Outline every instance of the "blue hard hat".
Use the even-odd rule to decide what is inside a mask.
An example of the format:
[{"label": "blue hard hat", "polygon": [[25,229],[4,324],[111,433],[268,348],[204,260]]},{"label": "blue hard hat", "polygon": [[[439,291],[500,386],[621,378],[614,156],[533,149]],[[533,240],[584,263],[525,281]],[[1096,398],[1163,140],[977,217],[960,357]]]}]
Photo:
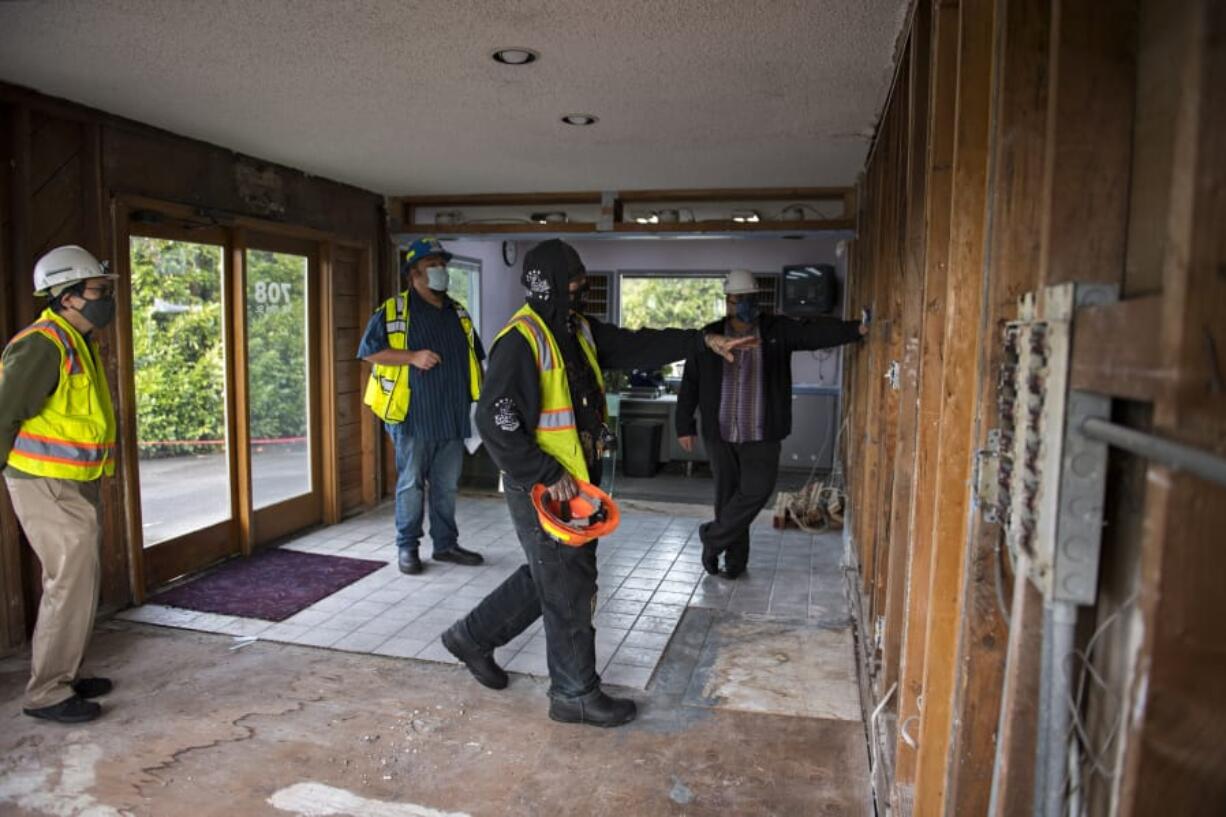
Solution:
[{"label": "blue hard hat", "polygon": [[415,262],[427,257],[440,256],[446,262],[450,261],[453,255],[445,250],[437,238],[430,236],[416,239],[409,247],[404,256],[401,270],[406,271]]}]

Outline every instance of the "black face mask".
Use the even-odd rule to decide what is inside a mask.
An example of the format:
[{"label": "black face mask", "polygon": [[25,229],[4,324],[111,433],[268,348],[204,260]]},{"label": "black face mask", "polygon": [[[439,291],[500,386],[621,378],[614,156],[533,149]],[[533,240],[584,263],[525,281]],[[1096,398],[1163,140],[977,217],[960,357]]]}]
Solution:
[{"label": "black face mask", "polygon": [[591,288],[590,283],[585,281],[578,289],[569,292],[570,308],[576,311],[582,311],[587,297]]},{"label": "black face mask", "polygon": [[114,297],[110,296],[94,300],[85,299],[85,305],[77,311],[97,329],[102,329],[111,323],[114,317],[116,308]]}]

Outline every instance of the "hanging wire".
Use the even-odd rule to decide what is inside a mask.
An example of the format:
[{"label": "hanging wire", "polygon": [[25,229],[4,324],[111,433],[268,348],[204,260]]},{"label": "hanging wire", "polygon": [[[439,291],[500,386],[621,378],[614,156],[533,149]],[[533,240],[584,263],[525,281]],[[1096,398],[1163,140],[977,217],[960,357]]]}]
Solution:
[{"label": "hanging wire", "polygon": [[[1108,757],[1115,753],[1115,745],[1123,725],[1125,716],[1122,696],[1114,690],[1093,665],[1094,651],[1100,639],[1124,614],[1132,609],[1139,597],[1135,590],[1102,623],[1088,640],[1084,649],[1075,649],[1063,658],[1070,673],[1079,668],[1075,693],[1071,684],[1066,699],[1070,710],[1070,730],[1067,738],[1072,745],[1075,756],[1080,758],[1079,780],[1074,781],[1070,774],[1066,803],[1071,807],[1076,806],[1079,812],[1086,813],[1089,799],[1084,795],[1096,777],[1108,785],[1118,777],[1119,771]],[[1095,692],[1102,696],[1102,712],[1115,714],[1103,738],[1097,746],[1082,715],[1089,694]],[[1076,817],[1081,817],[1075,812],[1070,812]]]},{"label": "hanging wire", "polygon": [[[1003,529],[998,529],[995,551],[995,564],[994,578],[996,597],[999,610],[1007,627],[1011,622],[1009,607],[1006,603],[1004,592],[1004,561],[1003,548],[1006,537]],[[1013,578],[1017,580],[1016,573]]]}]

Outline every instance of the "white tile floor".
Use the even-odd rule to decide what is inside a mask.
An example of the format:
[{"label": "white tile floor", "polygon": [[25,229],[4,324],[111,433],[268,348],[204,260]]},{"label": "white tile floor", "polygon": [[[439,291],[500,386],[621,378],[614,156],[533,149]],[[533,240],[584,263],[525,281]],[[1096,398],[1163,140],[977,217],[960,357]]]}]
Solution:
[{"label": "white tile floor", "polygon": [[[702,519],[639,511],[624,511],[619,531],[600,542],[596,648],[599,668],[604,682],[645,689],[687,605],[835,623],[847,619],[841,589],[828,578],[840,559],[841,542],[837,535],[814,536],[755,527],[749,571],[734,583],[704,574],[696,528]],[[153,624],[355,652],[456,663],[439,642],[440,634],[522,564],[523,556],[503,500],[461,495],[457,511],[463,546],[483,553],[487,562],[477,568],[427,562],[424,574],[404,577],[396,568],[391,505],[387,505],[339,525],[314,531],[284,545],[297,550],[388,561],[386,566],[280,623],[189,611],[150,603],[121,613],[119,618]],[[547,676],[544,635],[540,620],[495,655],[508,671]],[[429,542],[423,542],[423,559],[429,552]]]}]

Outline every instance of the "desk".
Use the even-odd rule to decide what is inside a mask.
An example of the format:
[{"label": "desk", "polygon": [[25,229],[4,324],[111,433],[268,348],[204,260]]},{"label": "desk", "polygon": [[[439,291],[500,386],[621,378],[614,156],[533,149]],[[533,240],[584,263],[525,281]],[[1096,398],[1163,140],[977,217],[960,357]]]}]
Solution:
[{"label": "desk", "polygon": [[[793,391],[793,433],[783,441],[780,459],[781,467],[808,470],[816,464],[818,470],[829,470],[832,466],[837,428],[838,388],[797,386]],[[677,441],[675,430],[676,395],[665,395],[657,398],[634,398],[622,396],[619,402],[619,424],[637,420],[664,422],[659,461],[705,462],[709,459],[700,435],[692,452],[685,452]]]}]

